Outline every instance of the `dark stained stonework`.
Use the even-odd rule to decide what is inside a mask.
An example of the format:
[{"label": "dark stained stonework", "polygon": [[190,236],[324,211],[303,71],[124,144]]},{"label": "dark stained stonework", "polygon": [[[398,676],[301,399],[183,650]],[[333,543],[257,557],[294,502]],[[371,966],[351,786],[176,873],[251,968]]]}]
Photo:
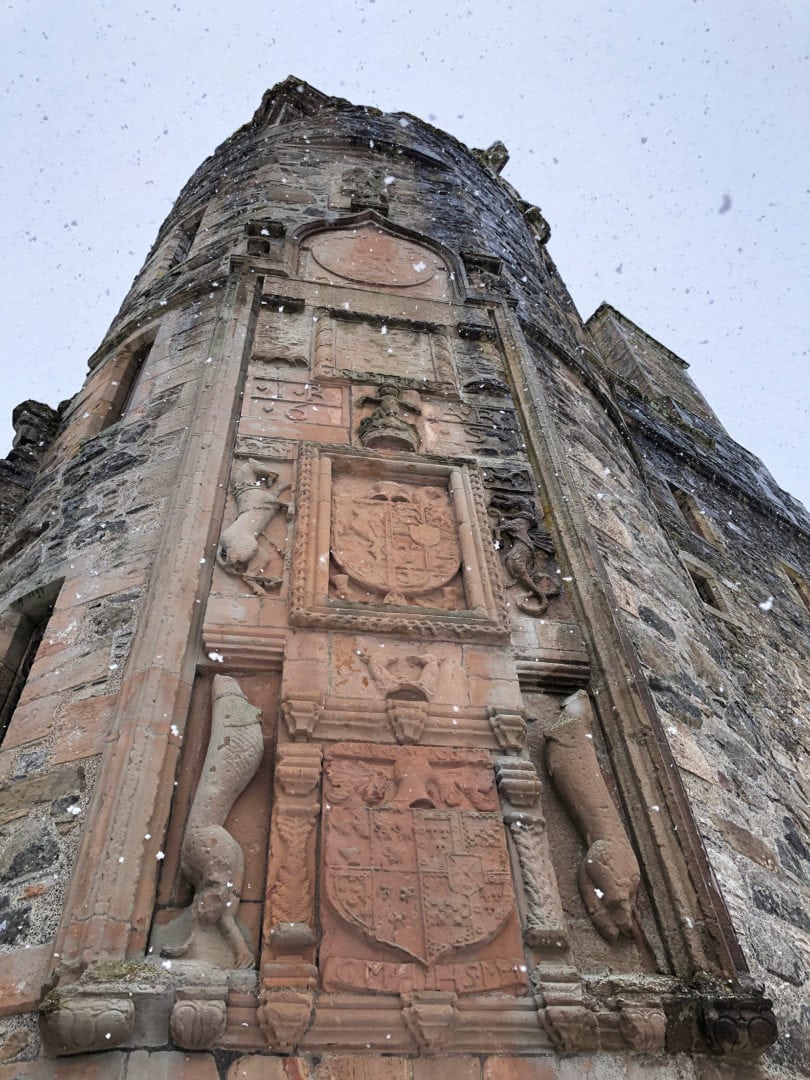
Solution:
[{"label": "dark stained stonework", "polygon": [[202,164],[181,193],[74,398],[56,411],[29,401],[15,411],[16,445],[0,470],[0,689],[9,702],[0,743],[0,1077],[345,1078],[560,1080],[590,1074],[612,1080],[788,1080],[806,1074],[810,926],[807,915],[808,514],[723,429],[676,356],[606,304],[583,324],[550,258],[547,221],[501,177],[506,148],[473,151],[421,121],[333,99],[292,77],[267,92],[255,116]]}]

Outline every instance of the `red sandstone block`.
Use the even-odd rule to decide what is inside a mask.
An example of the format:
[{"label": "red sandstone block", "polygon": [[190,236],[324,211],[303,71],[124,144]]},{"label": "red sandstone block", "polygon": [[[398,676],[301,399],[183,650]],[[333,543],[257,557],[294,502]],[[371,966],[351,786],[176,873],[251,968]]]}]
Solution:
[{"label": "red sandstone block", "polygon": [[110,721],[117,695],[98,695],[98,696],[64,704],[57,709],[54,725],[57,738],[53,759],[55,763],[68,762],[99,754],[103,749],[109,729]]},{"label": "red sandstone block", "polygon": [[[52,953],[52,942],[31,948],[14,950],[2,954],[0,965],[0,1016],[31,1011],[36,1008],[40,998],[42,985],[47,975]],[[5,1074],[0,1071],[0,1079]]]},{"label": "red sandstone block", "polygon": [[411,1063],[408,1059],[400,1057],[367,1057],[348,1055],[326,1055],[315,1070],[313,1080],[412,1080],[412,1072]]},{"label": "red sandstone block", "polygon": [[189,1054],[180,1052],[162,1051],[151,1053],[139,1049],[128,1056],[126,1065],[125,1080],[219,1080],[219,1074],[214,1057],[207,1054]]},{"label": "red sandstone block", "polygon": [[554,1064],[538,1059],[510,1057],[489,1057],[484,1061],[483,1080],[557,1080],[558,1074]]},{"label": "red sandstone block", "polygon": [[413,1080],[481,1080],[481,1064],[477,1058],[469,1057],[448,1057],[431,1059],[418,1059],[413,1061]]},{"label": "red sandstone block", "polygon": [[227,1080],[310,1080],[311,1075],[307,1063],[301,1059],[284,1059],[277,1057],[255,1056],[247,1056],[238,1059],[230,1065],[227,1075]]},{"label": "red sandstone block", "polygon": [[62,695],[54,694],[23,704],[18,704],[3,740],[3,750],[7,751],[41,741],[49,735],[52,727],[54,715]]},{"label": "red sandstone block", "polygon": [[126,1057],[122,1052],[114,1051],[90,1056],[83,1055],[60,1060],[44,1059],[0,1066],[0,1080],[126,1080],[130,1077],[126,1071]]}]

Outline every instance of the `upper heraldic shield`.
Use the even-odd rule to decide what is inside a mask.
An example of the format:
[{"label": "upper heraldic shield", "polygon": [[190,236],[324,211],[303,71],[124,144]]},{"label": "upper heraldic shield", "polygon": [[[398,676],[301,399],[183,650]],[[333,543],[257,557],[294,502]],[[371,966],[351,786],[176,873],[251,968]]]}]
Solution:
[{"label": "upper heraldic shield", "polygon": [[407,602],[407,597],[427,593],[447,585],[459,570],[461,559],[456,521],[446,490],[436,487],[408,487],[390,480],[373,485],[367,498],[345,497],[335,499],[332,515],[332,556],[342,570],[365,588],[386,593],[386,601],[397,603]]}]

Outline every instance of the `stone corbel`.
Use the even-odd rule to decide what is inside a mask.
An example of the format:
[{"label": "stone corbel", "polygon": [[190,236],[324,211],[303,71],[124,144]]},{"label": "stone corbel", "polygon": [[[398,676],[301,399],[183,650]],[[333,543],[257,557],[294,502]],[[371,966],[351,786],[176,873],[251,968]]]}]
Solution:
[{"label": "stone corbel", "polygon": [[458,1018],[456,1006],[457,996],[454,992],[430,991],[417,991],[401,994],[403,1019],[408,1030],[422,1053],[436,1053],[441,1047],[449,1030]]},{"label": "stone corbel", "polygon": [[224,986],[186,987],[177,991],[169,1022],[171,1038],[176,1045],[184,1049],[195,1051],[205,1050],[216,1043],[224,1033],[226,1026],[226,1004],[228,988]]},{"label": "stone corbel", "polygon": [[386,702],[386,716],[398,743],[403,744],[417,744],[421,738],[428,719],[428,706],[425,702],[399,700],[395,698],[389,698]]},{"label": "stone corbel", "polygon": [[521,712],[491,706],[486,709],[490,726],[501,750],[507,753],[519,754],[522,750],[526,740],[526,721]]},{"label": "stone corbel", "polygon": [[95,992],[84,989],[52,990],[40,1004],[40,1026],[45,1044],[51,1053],[59,1055],[81,1054],[114,1047],[123,1044],[132,1034],[135,1021],[135,1006],[132,996],[122,992],[120,988],[99,987]]},{"label": "stone corbel", "polygon": [[540,1023],[547,1031],[554,1046],[563,1052],[573,1052],[599,1049],[601,1041],[597,1016],[585,1003],[581,979],[576,971],[571,967],[536,969],[532,972],[532,982],[537,996]]},{"label": "stone corbel", "polygon": [[286,697],[282,703],[282,712],[289,736],[293,741],[302,742],[311,739],[323,710],[323,696],[318,693],[298,693],[293,697]]},{"label": "stone corbel", "polygon": [[519,861],[527,908],[523,933],[524,941],[531,947],[559,954],[567,951],[569,944],[556,878],[551,862],[545,820],[539,808],[535,808],[542,794],[542,784],[532,763],[518,758],[503,758],[496,761],[496,779],[502,802],[502,814],[510,832]]},{"label": "stone corbel", "polygon": [[283,1053],[289,1053],[300,1041],[310,1024],[314,1005],[314,993],[310,991],[300,991],[285,989],[264,989],[257,1012],[258,1022],[270,1049]]}]

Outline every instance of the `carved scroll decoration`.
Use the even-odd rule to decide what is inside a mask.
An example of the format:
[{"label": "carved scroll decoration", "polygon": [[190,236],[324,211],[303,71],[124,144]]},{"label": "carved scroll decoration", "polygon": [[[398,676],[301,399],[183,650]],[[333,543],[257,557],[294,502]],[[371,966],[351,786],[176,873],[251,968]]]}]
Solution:
[{"label": "carved scroll decoration", "polygon": [[[262,596],[281,585],[282,579],[267,574],[266,567],[274,547],[264,534],[264,530],[277,513],[288,505],[279,497],[285,489],[274,490],[279,474],[272,471],[268,464],[255,459],[242,459],[236,458],[231,473],[231,485],[237,505],[237,518],[222,533],[217,551],[217,563],[226,572],[240,576],[256,595]],[[283,557],[283,552],[276,550],[277,556]]]},{"label": "carved scroll decoration", "polygon": [[254,959],[236,922],[244,874],[244,854],[238,842],[223,826],[235,801],[258,770],[263,754],[263,740],[259,709],[250,704],[235,679],[227,676],[216,676],[213,681],[211,735],[199,782],[190,811],[181,850],[181,869],[195,889],[190,918],[190,933],[179,945],[165,944],[161,951],[164,956],[183,957],[191,953],[193,959],[213,959],[211,937],[220,936],[232,952],[235,968],[251,967]]},{"label": "carved scroll decoration", "polygon": [[564,701],[560,718],[546,733],[546,765],[554,787],[585,840],[587,851],[581,863],[578,876],[580,892],[593,924],[599,933],[611,943],[623,935],[638,941],[642,933],[634,912],[635,897],[640,883],[639,866],[602,774],[593,745],[593,710],[585,690],[579,690]]},{"label": "carved scroll decoration", "polygon": [[226,1010],[227,986],[213,987],[185,987],[177,991],[176,998],[170,1017],[170,1031],[172,1040],[176,1045],[189,1050],[204,1050],[219,1040],[226,1028]]},{"label": "carved scroll decoration", "polygon": [[129,1037],[134,1027],[135,1007],[131,996],[116,996],[112,993],[100,994],[64,991],[54,990],[44,998],[40,1006],[40,1024],[45,1042],[51,1052],[61,1055],[78,1054],[118,1046]]}]

